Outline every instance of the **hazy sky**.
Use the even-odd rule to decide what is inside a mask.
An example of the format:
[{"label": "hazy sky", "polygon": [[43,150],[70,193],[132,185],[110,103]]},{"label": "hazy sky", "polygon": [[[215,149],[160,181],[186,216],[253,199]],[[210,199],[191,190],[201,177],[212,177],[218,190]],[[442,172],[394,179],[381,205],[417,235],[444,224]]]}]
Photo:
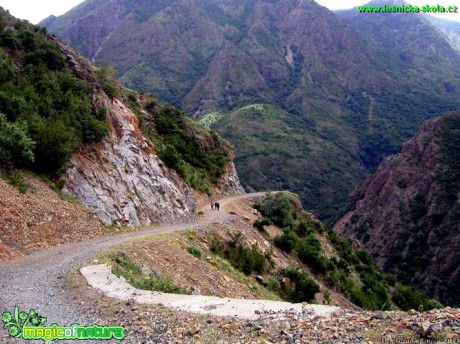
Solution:
[{"label": "hazy sky", "polygon": [[[0,6],[10,11],[10,13],[19,18],[26,19],[35,24],[52,14],[57,15],[63,14],[83,1],[81,0],[0,0]],[[368,2],[370,0],[316,0],[316,2],[331,9],[342,9],[351,8]],[[420,6],[427,4],[434,5],[439,4],[445,6],[457,4],[459,8],[458,11],[460,12],[460,4],[459,0],[406,0],[407,3]],[[443,14],[438,17],[460,21],[460,13],[453,15]]]}]

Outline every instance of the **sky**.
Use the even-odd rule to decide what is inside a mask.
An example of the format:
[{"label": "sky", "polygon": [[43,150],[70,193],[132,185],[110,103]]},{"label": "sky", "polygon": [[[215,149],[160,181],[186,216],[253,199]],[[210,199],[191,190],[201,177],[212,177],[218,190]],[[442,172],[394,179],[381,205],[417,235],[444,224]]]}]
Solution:
[{"label": "sky", "polygon": [[[57,16],[63,14],[84,1],[80,0],[0,0],[0,6],[9,10],[12,15],[22,19],[26,19],[32,23],[36,24],[50,15],[53,14]],[[370,0],[316,0],[316,2],[332,10],[339,9],[346,9],[355,7],[369,1]],[[428,4],[430,5],[434,5],[438,4],[446,7],[450,5],[458,5],[458,12],[460,12],[460,1],[458,0],[406,0],[406,2],[414,5],[420,6]],[[443,14],[439,14],[438,17],[460,21],[460,13],[454,14],[456,15]]]}]

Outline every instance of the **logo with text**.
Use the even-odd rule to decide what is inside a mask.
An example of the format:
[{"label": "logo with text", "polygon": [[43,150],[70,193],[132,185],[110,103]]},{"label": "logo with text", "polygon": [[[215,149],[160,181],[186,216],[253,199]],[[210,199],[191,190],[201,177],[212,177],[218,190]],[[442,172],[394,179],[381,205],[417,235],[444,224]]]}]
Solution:
[{"label": "logo with text", "polygon": [[112,327],[106,327],[97,325],[87,326],[82,326],[76,323],[69,326],[60,326],[56,324],[49,326],[44,326],[48,318],[39,315],[34,309],[30,309],[29,312],[20,311],[16,305],[13,312],[5,311],[2,315],[2,320],[4,324],[3,329],[7,331],[11,338],[22,338],[28,340],[42,340],[46,341],[59,340],[89,340],[87,339],[100,340],[116,339],[120,340],[124,338],[124,328],[120,326]]}]

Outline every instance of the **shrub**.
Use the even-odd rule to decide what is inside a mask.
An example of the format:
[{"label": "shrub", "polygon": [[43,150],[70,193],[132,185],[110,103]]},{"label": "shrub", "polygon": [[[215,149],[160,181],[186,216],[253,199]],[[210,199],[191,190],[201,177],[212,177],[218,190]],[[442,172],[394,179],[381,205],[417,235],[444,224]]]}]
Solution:
[{"label": "shrub", "polygon": [[24,122],[9,123],[4,115],[0,113],[0,166],[9,169],[16,167],[25,167],[32,164],[35,158],[33,151],[36,145],[34,141],[28,135],[27,127]]},{"label": "shrub", "polygon": [[275,267],[275,261],[273,259],[273,248],[269,248],[271,249],[266,250],[264,254],[264,256],[266,260],[272,269],[273,268]]},{"label": "shrub", "polygon": [[260,232],[265,232],[265,226],[267,226],[271,225],[271,222],[269,218],[263,217],[262,219],[258,219],[254,222],[253,227],[257,228]]},{"label": "shrub", "polygon": [[[82,133],[82,138],[84,143],[93,142],[98,142],[106,136],[108,132],[108,125],[103,121],[98,120],[97,118],[89,114],[85,115],[82,115],[81,121]],[[104,108],[100,110],[105,110]]]},{"label": "shrub", "polygon": [[200,127],[178,110],[171,106],[160,107],[155,97],[150,97],[143,109],[150,113],[139,117],[140,111],[137,111],[143,133],[153,141],[157,149],[157,153],[167,166],[174,169],[183,178],[187,185],[201,192],[212,195],[211,183],[216,185],[224,172],[229,159],[228,153],[218,136]]},{"label": "shrub", "polygon": [[290,253],[296,249],[298,245],[298,243],[301,239],[291,230],[286,228],[281,236],[277,236],[274,240],[274,244],[279,248],[286,252],[286,253]]},{"label": "shrub", "polygon": [[301,241],[298,247],[298,254],[300,259],[317,273],[324,273],[335,268],[335,264],[331,261],[322,255],[322,251],[321,242],[318,236],[314,233],[310,233],[303,241]]},{"label": "shrub", "polygon": [[262,202],[256,205],[256,208],[260,211],[262,215],[268,218],[276,225],[282,228],[286,227],[291,225],[293,220],[294,208],[289,199],[288,196],[283,193],[278,193],[274,196],[270,195]]},{"label": "shrub", "polygon": [[32,132],[32,136],[37,145],[35,152],[35,162],[34,167],[37,171],[55,174],[59,173],[65,166],[77,145],[78,141],[74,132],[70,130],[61,120],[51,121],[44,121],[40,120],[33,123]]},{"label": "shrub", "polygon": [[1,44],[9,48],[13,49],[17,47],[18,42],[15,34],[13,30],[9,28],[5,28],[1,34],[0,37]]},{"label": "shrub", "polygon": [[112,99],[116,97],[118,92],[117,93],[117,88],[115,84],[112,82],[107,81],[102,84],[102,87],[105,93]]},{"label": "shrub", "polygon": [[131,285],[139,289],[146,290],[159,291],[168,293],[187,294],[183,289],[173,283],[171,280],[159,278],[155,273],[150,274],[147,278],[143,275],[140,268],[124,253],[119,253],[114,258],[112,272],[118,276],[122,275]]},{"label": "shrub", "polygon": [[297,234],[302,237],[307,235],[312,232],[312,230],[309,225],[307,221],[301,218],[295,228]]},{"label": "shrub", "polygon": [[264,272],[266,265],[266,261],[265,256],[261,253],[257,244],[253,244],[250,248],[244,246],[240,244],[236,244],[236,246],[230,247],[227,254],[229,262],[236,268],[244,273],[248,275],[254,271],[260,274]]},{"label": "shrub", "polygon": [[13,172],[8,176],[8,182],[12,185],[17,187],[22,194],[26,194],[28,187],[28,185],[25,180],[23,174],[19,171],[17,170]]},{"label": "shrub", "polygon": [[187,251],[198,259],[201,259],[202,255],[202,253],[197,247],[193,246],[189,246],[187,249]]},{"label": "shrub", "polygon": [[181,156],[173,145],[167,144],[163,146],[163,148],[157,151],[162,161],[169,167],[176,169],[177,172],[182,175],[180,167],[182,161]]},{"label": "shrub", "polygon": [[[99,141],[108,133],[104,113],[93,113],[91,106],[91,87],[84,81],[78,79],[68,67],[66,61],[57,44],[47,38],[46,31],[32,26],[24,21],[20,22],[12,20],[16,29],[7,28],[0,33],[0,49],[3,53],[0,74],[0,110],[3,114],[0,123],[0,165],[8,168],[25,167],[52,175],[56,175],[63,170],[74,150],[83,142]],[[15,49],[5,49],[5,46]]]},{"label": "shrub", "polygon": [[213,236],[211,239],[210,250],[214,253],[222,257],[224,257],[225,253],[225,248],[218,236]]},{"label": "shrub", "polygon": [[281,285],[277,277],[269,277],[267,283],[267,288],[272,291],[278,294],[281,294],[282,290],[281,289]]},{"label": "shrub", "polygon": [[297,302],[310,301],[314,299],[316,293],[320,291],[319,285],[311,278],[310,278],[306,272],[297,268],[290,267],[292,268],[284,269],[280,272],[283,276],[289,278],[292,283],[294,284],[294,288],[289,287],[285,287],[283,291],[283,297],[292,302]]},{"label": "shrub", "polygon": [[429,309],[439,308],[440,305],[435,302],[436,301],[431,300],[423,294],[411,288],[403,286],[399,286],[393,294],[392,296],[392,300],[399,309],[406,311],[412,309],[431,310]]}]

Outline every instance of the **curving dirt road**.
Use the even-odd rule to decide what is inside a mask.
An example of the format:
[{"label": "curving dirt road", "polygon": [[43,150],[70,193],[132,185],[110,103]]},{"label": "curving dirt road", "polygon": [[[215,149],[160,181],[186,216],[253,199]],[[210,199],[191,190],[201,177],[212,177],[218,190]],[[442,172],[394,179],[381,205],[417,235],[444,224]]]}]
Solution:
[{"label": "curving dirt road", "polygon": [[[196,218],[189,222],[177,224],[161,225],[148,229],[139,231],[102,237],[88,241],[64,245],[37,252],[31,255],[14,260],[0,263],[0,312],[12,311],[16,305],[23,311],[33,309],[38,313],[47,317],[47,325],[55,323],[62,325],[68,325],[76,323],[83,324],[91,324],[95,322],[89,314],[82,311],[82,305],[86,300],[75,300],[70,298],[65,291],[66,286],[63,277],[83,261],[96,255],[101,250],[156,234],[174,232],[229,220],[232,216],[225,209],[228,204],[242,199],[262,196],[266,193],[254,193],[225,198],[219,201],[221,206],[221,211],[210,211],[209,206],[202,210],[206,216]],[[0,330],[2,342],[8,343],[25,342],[21,340],[12,340],[4,330]]]},{"label": "curving dirt road", "polygon": [[[205,213],[205,217],[199,217],[189,222],[175,224],[159,225],[145,230],[96,238],[88,241],[63,245],[36,252],[30,255],[12,261],[0,262],[0,313],[13,310],[16,305],[25,312],[33,309],[38,313],[47,317],[47,324],[56,324],[69,325],[74,323],[85,324],[95,323],[87,314],[81,311],[83,300],[73,300],[69,298],[64,289],[63,278],[75,266],[83,261],[96,255],[101,250],[160,233],[169,233],[225,221],[232,217],[225,210],[227,204],[243,199],[262,196],[266,193],[261,192],[225,198],[220,200],[221,211],[211,211],[209,206],[201,210]],[[0,328],[0,342],[4,343],[17,342],[26,342],[19,340],[12,340],[5,331]]]}]

